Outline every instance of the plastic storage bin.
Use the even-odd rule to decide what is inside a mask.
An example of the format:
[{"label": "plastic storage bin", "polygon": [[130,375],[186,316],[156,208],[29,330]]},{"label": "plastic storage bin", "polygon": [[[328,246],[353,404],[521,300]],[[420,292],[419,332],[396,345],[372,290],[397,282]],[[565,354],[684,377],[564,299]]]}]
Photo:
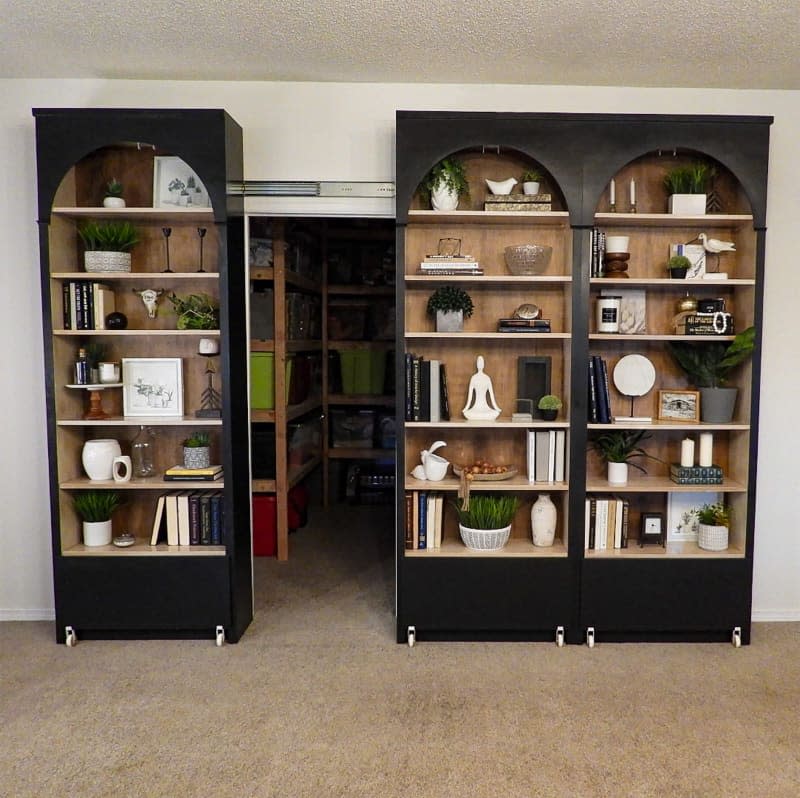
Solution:
[{"label": "plastic storage bin", "polygon": [[[274,352],[252,352],[250,356],[250,401],[251,409],[264,410],[274,410],[275,402],[274,373]],[[288,401],[290,389],[293,356],[289,355],[286,362],[286,400]]]},{"label": "plastic storage bin", "polygon": [[385,351],[353,350],[339,350],[342,390],[343,394],[357,394],[380,395],[384,393],[384,387],[387,355]]}]

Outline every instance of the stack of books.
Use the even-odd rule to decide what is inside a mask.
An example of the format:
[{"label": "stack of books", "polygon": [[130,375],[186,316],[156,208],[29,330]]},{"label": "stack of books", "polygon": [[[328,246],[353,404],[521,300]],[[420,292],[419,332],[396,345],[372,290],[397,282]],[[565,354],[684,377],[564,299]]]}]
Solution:
[{"label": "stack of books", "polygon": [[498,332],[511,333],[551,333],[551,323],[549,319],[543,319],[539,318],[533,319],[507,318],[502,318],[498,320]]},{"label": "stack of books", "polygon": [[211,465],[205,468],[187,468],[181,465],[176,465],[167,469],[164,474],[165,481],[215,481],[223,478],[223,467],[220,465]]},{"label": "stack of books", "polygon": [[585,550],[600,550],[628,548],[628,542],[629,503],[627,499],[595,497],[585,499]]},{"label": "stack of books", "polygon": [[[590,354],[588,362],[589,373],[588,386],[589,394],[588,398],[589,422],[607,424],[612,422],[611,406],[607,363],[603,358]],[[630,421],[635,419],[626,419]]]},{"label": "stack of books", "polygon": [[409,550],[432,550],[441,548],[444,494],[425,491],[412,491],[405,494],[405,548]]},{"label": "stack of books", "polygon": [[529,482],[564,482],[565,478],[566,448],[566,429],[528,429],[527,434],[527,470]]},{"label": "stack of books", "polygon": [[431,254],[424,257],[420,264],[420,273],[440,276],[475,275],[480,275],[484,273],[478,261],[472,255],[445,255]]},{"label": "stack of books", "polygon": [[432,360],[410,353],[405,354],[405,421],[441,422],[450,420],[450,411],[445,364],[438,360]]},{"label": "stack of books", "polygon": [[165,542],[170,546],[223,545],[224,503],[222,491],[181,491],[162,494],[158,497],[153,521],[150,544],[154,546]]}]

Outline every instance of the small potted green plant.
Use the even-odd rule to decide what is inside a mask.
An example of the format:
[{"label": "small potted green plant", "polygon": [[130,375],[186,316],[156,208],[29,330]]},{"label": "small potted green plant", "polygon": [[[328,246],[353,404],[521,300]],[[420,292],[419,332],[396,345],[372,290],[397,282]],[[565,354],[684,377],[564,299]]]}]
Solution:
[{"label": "small potted green plant", "polygon": [[668,342],[668,347],[672,356],[700,392],[700,407],[701,421],[709,423],[728,423],[732,420],[739,388],[725,386],[729,374],[751,356],[755,347],[755,328],[751,326],[736,335],[733,341]]},{"label": "small potted green plant", "polygon": [[459,519],[459,529],[462,540],[467,548],[484,551],[501,549],[505,546],[510,535],[512,521],[519,505],[519,500],[515,496],[478,494],[470,497],[460,503],[452,502]]},{"label": "small potted green plant", "polygon": [[210,440],[209,433],[205,431],[195,431],[183,441],[183,453],[184,467],[188,469],[197,469],[208,468],[210,465]]},{"label": "small potted green plant", "polygon": [[668,209],[671,214],[684,215],[704,215],[706,211],[706,194],[708,185],[715,174],[715,168],[707,163],[700,161],[694,163],[676,167],[668,171],[664,177],[664,185],[669,196]]},{"label": "small potted green plant", "polygon": [[98,221],[90,220],[78,228],[78,233],[85,246],[85,271],[90,272],[131,272],[131,255],[129,251],[139,240],[138,234],[133,224],[128,221]]},{"label": "small potted green plant", "polygon": [[469,199],[469,187],[463,162],[454,156],[450,156],[440,161],[432,167],[423,180],[418,189],[425,201],[430,201],[432,208],[438,211],[448,211],[457,209],[460,198]]},{"label": "small potted green plant", "polygon": [[641,447],[641,443],[651,436],[644,430],[614,430],[595,435],[590,444],[591,448],[607,463],[608,469],[607,479],[610,485],[626,485],[628,480],[628,465],[632,466],[646,474],[646,469],[637,463],[632,462],[634,458],[643,457],[658,460],[654,456],[650,455]]},{"label": "small potted green plant", "polygon": [[729,507],[718,502],[711,504],[706,504],[697,511],[698,521],[698,546],[704,550],[719,551],[727,549],[729,544],[729,529],[731,521],[731,512]]},{"label": "small potted green plant", "polygon": [[543,396],[539,399],[537,407],[543,420],[548,421],[552,421],[556,419],[558,412],[563,406],[561,399],[557,395],[548,394]]},{"label": "small potted green plant", "polygon": [[539,193],[540,183],[542,176],[540,172],[534,169],[524,170],[521,176],[521,180],[523,188],[523,193],[527,195],[535,195]]},{"label": "small potted green plant", "polygon": [[84,545],[88,547],[107,545],[112,542],[112,515],[120,505],[119,495],[114,491],[102,491],[96,490],[82,492],[75,495],[73,499],[74,509],[83,521],[83,537]]},{"label": "small potted green plant", "polygon": [[459,287],[447,285],[437,288],[429,298],[426,309],[428,315],[436,318],[436,332],[463,332],[464,319],[471,317],[474,311],[474,306],[470,295]]},{"label": "small potted green plant", "polygon": [[666,268],[672,279],[685,279],[688,270],[691,266],[691,262],[686,256],[680,255],[676,255],[669,258]]},{"label": "small potted green plant", "polygon": [[173,305],[173,309],[177,316],[177,329],[181,330],[200,329],[219,329],[219,309],[212,297],[205,293],[182,296],[177,296],[174,292],[167,297]]},{"label": "small potted green plant", "polygon": [[106,185],[104,193],[103,206],[109,208],[122,208],[126,207],[126,203],[123,197],[123,185],[118,179],[112,178]]}]

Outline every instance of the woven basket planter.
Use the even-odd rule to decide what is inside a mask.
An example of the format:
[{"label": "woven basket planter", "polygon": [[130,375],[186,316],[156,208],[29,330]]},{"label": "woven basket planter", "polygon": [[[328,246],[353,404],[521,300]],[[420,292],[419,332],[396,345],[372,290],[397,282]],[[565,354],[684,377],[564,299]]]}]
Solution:
[{"label": "woven basket planter", "polygon": [[502,549],[506,544],[509,538],[511,529],[511,525],[498,529],[489,530],[468,528],[459,524],[459,529],[462,541],[467,548],[478,551],[492,551]]},{"label": "woven basket planter", "polygon": [[127,252],[91,251],[86,251],[84,260],[86,272],[131,272],[131,253]]},{"label": "woven basket planter", "polygon": [[210,464],[210,447],[183,447],[183,451],[184,467],[192,469],[208,468]]},{"label": "woven basket planter", "polygon": [[702,549],[712,551],[719,551],[726,550],[728,546],[729,532],[728,527],[719,525],[709,525],[700,523],[698,526],[698,546]]}]

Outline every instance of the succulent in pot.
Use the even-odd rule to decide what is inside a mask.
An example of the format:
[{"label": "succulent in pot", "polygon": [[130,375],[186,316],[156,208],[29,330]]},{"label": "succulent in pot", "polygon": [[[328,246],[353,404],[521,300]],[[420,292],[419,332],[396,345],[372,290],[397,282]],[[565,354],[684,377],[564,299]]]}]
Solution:
[{"label": "succulent in pot", "polygon": [[473,315],[474,305],[470,296],[467,292],[457,286],[445,285],[436,289],[427,302],[426,311],[429,316],[436,317],[436,332],[451,332],[462,331],[464,319]]},{"label": "succulent in pot", "polygon": [[561,400],[557,395],[547,394],[540,398],[537,406],[543,419],[549,421],[555,420],[560,409],[562,408],[563,404]]},{"label": "succulent in pot", "polygon": [[118,179],[112,178],[106,185],[104,192],[103,206],[110,208],[124,208],[126,205],[123,195],[123,185]]},{"label": "succulent in pot", "polygon": [[666,269],[669,271],[671,279],[684,279],[688,271],[691,266],[691,262],[688,257],[681,255],[676,255],[669,258]]},{"label": "succulent in pot", "polygon": [[188,469],[193,469],[208,468],[210,464],[210,440],[209,433],[205,431],[197,431],[183,441],[183,451],[184,467]]},{"label": "succulent in pot", "polygon": [[523,193],[527,195],[535,195],[539,193],[542,176],[540,172],[534,169],[524,170],[521,176],[521,180],[523,187]]}]

